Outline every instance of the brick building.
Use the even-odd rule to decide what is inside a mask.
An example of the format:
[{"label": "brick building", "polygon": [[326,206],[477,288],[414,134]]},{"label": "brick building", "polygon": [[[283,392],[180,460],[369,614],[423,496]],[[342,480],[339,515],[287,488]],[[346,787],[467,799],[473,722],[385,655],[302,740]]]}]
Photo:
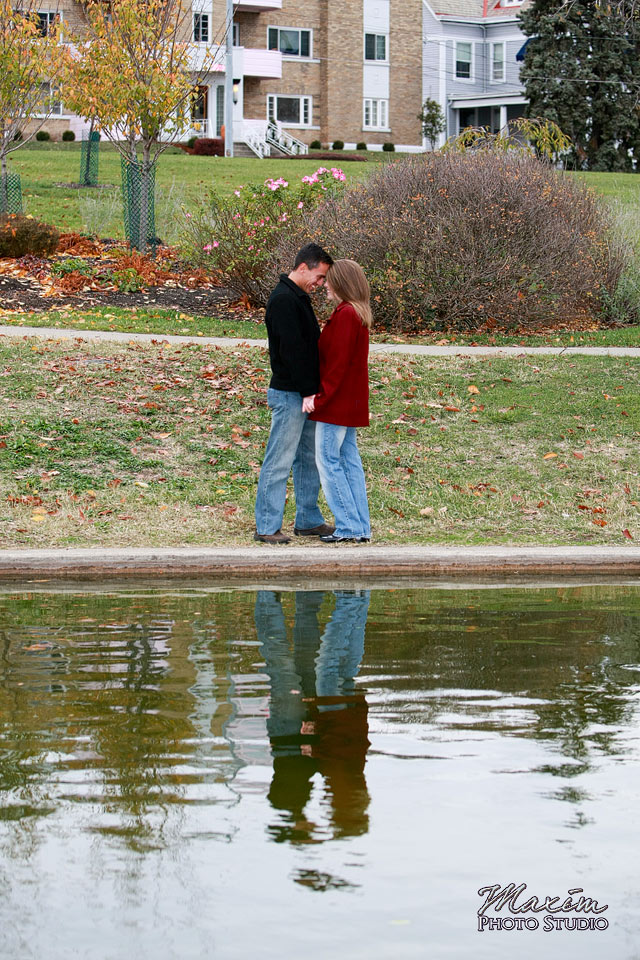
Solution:
[{"label": "brick building", "polygon": [[[426,96],[438,100],[444,112],[449,136],[468,124],[487,122],[494,127],[523,111],[525,102],[519,82],[516,56],[525,41],[516,19],[523,0],[235,0],[234,9],[232,69],[234,138],[237,147],[263,156],[279,144],[286,153],[304,150],[314,140],[326,145],[340,139],[351,149],[361,141],[374,150],[391,141],[400,150],[418,151],[425,148],[418,115]],[[194,102],[192,134],[219,136],[224,123],[226,0],[188,0],[192,8],[188,21],[195,64],[202,49],[215,51],[215,64],[203,81]],[[55,136],[69,126],[78,136],[85,126],[80,119],[67,114],[60,102],[46,127]],[[77,23],[83,18],[83,5],[75,0],[60,0],[61,19]]]}]

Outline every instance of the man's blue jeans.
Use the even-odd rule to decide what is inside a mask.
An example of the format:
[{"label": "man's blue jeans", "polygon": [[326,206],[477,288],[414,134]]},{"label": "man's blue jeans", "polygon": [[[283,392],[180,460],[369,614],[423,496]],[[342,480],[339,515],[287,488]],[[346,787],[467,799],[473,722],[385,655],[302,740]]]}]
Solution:
[{"label": "man's blue jeans", "polygon": [[272,413],[271,429],[259,479],[255,511],[257,534],[269,535],[281,530],[285,505],[287,481],[292,469],[296,507],[295,528],[308,529],[324,524],[324,519],[317,503],[320,487],[320,481],[315,458],[315,422],[307,420],[307,414],[302,412],[302,398],[298,392],[282,391],[268,388],[267,400]]},{"label": "man's blue jeans", "polygon": [[334,515],[336,527],[335,536],[349,538],[370,538],[371,533],[369,512],[364,473],[356,439],[356,428],[318,422],[316,426],[316,459],[323,489],[327,502]]}]

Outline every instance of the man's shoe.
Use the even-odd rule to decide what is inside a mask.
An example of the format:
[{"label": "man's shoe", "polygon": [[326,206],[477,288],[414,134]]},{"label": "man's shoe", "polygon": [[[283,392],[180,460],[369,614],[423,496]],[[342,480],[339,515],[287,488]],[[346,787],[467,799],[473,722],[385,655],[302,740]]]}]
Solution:
[{"label": "man's shoe", "polygon": [[336,544],[341,543],[358,542],[358,538],[337,536],[334,534],[324,536],[319,537],[323,543]]},{"label": "man's shoe", "polygon": [[254,540],[270,544],[286,544],[291,542],[291,538],[287,536],[280,530],[273,534],[260,534],[256,531],[254,534]]},{"label": "man's shoe", "polygon": [[335,531],[335,527],[324,523],[312,528],[299,529],[294,527],[294,534],[297,536],[314,536],[323,537],[332,535]]}]

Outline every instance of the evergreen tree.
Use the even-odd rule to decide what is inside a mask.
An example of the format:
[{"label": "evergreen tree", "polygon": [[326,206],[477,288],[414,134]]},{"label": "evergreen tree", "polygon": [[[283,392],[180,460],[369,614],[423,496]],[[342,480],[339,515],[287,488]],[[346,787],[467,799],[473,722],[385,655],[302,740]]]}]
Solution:
[{"label": "evergreen tree", "polygon": [[529,102],[528,115],[552,119],[573,141],[573,160],[579,169],[630,171],[640,159],[640,114],[638,108],[640,93],[640,46],[622,12],[609,4],[579,0],[533,0],[531,6],[520,14],[522,29],[529,38],[521,76]]}]

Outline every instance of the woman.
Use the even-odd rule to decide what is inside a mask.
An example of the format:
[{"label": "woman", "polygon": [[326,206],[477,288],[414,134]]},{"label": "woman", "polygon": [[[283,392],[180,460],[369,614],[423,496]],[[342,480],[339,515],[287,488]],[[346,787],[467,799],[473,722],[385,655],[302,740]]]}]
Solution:
[{"label": "woman", "polygon": [[321,386],[318,394],[303,399],[303,409],[316,424],[316,460],[325,497],[334,515],[336,526],[334,533],[320,538],[325,543],[368,542],[371,536],[369,512],[364,473],[356,439],[356,428],[369,425],[368,394],[368,365],[369,331],[372,320],[369,285],[362,269],[354,260],[342,259],[333,263],[326,276],[327,297],[337,304],[323,331],[318,342]]}]

